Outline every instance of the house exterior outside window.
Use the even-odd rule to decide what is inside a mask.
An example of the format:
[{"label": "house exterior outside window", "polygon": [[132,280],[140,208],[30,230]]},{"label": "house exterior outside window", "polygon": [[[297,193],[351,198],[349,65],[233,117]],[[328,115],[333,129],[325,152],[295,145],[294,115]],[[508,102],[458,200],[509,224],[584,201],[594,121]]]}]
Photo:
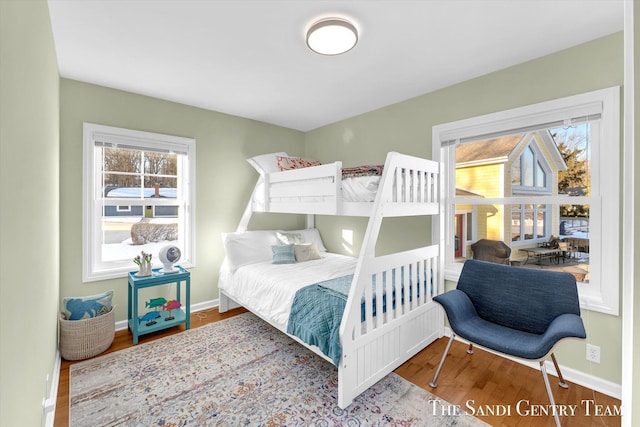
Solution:
[{"label": "house exterior outside window", "polygon": [[[533,203],[509,204],[507,198],[511,196],[542,195],[557,195],[557,173],[567,168],[548,129],[468,142],[455,147],[456,193],[466,192],[480,198],[504,199],[504,203],[477,206],[476,219],[476,238],[512,242],[515,246],[548,240],[558,219],[550,205]],[[472,205],[456,205],[456,212],[469,211]],[[468,241],[466,249],[457,253],[470,253],[470,246],[474,241]]]},{"label": "house exterior outside window", "polygon": [[[526,257],[525,252],[520,250],[539,246],[554,236],[574,246],[579,256],[586,259],[584,275],[576,275],[582,308],[618,315],[619,278],[606,274],[607,266],[619,264],[620,228],[619,221],[620,199],[619,171],[620,159],[620,87],[614,87],[435,126],[432,137],[433,159],[442,164],[441,179],[443,201],[441,213],[442,219],[434,225],[433,232],[442,246],[445,279],[456,281],[466,259],[472,257],[469,247],[461,248],[462,213],[471,213],[472,243],[480,239],[500,240],[510,246],[512,260]],[[570,135],[574,128],[586,131],[586,143],[576,151],[558,141],[559,134]]]}]

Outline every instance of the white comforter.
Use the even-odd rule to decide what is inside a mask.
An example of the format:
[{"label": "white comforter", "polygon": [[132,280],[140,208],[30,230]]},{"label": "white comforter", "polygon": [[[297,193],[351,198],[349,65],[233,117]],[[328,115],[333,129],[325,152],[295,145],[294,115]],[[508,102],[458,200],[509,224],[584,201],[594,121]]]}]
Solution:
[{"label": "white comforter", "polygon": [[314,260],[292,264],[281,264],[275,265],[270,262],[263,262],[240,267],[233,273],[224,268],[221,272],[219,286],[227,295],[282,330],[286,330],[290,311],[296,291],[306,286],[322,281],[343,276],[354,273],[358,258],[324,252],[322,259]]}]

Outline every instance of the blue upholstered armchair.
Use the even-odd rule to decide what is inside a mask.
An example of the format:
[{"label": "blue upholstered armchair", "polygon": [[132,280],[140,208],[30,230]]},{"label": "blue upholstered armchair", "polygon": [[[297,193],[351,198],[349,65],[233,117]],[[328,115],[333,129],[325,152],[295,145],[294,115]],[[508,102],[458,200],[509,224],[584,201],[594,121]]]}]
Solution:
[{"label": "blue upholstered armchair", "polygon": [[[565,338],[586,339],[586,334],[580,313],[576,281],[572,274],[503,265],[469,259],[464,265],[456,289],[437,296],[433,299],[444,308],[453,332],[431,383],[431,387],[438,387],[436,382],[455,335],[470,343],[468,352],[472,353],[474,344],[508,355],[528,360],[539,361],[540,367],[551,405],[555,405],[544,362],[549,356],[553,362],[562,387],[567,388],[553,353],[555,345]],[[556,424],[560,426],[559,417],[555,413]]]}]

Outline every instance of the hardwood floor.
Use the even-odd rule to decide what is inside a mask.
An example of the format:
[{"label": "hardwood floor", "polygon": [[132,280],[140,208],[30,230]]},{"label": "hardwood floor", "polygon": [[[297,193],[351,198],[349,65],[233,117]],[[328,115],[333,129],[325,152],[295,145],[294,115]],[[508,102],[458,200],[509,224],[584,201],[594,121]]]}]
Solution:
[{"label": "hardwood floor", "polygon": [[[446,345],[448,337],[438,340],[394,371],[399,375],[450,403],[459,406],[468,413],[475,411],[476,416],[492,426],[516,426],[543,427],[555,425],[552,417],[540,413],[539,409],[548,408],[549,400],[540,371],[495,355],[474,347],[474,355],[468,355],[466,351],[468,346],[460,342],[453,343],[437,382],[438,387],[434,389],[429,386]],[[589,427],[612,427],[621,425],[619,400],[567,381],[569,389],[559,388],[557,377],[549,375],[549,379],[556,404],[561,410],[566,408],[568,415],[573,407],[575,412],[573,416],[560,417],[562,426]],[[607,411],[611,413],[617,411],[618,416],[604,416]]]},{"label": "hardwood floor", "polygon": [[[458,410],[475,411],[477,416],[492,426],[543,427],[554,425],[553,417],[532,413],[536,410],[547,408],[548,400],[542,377],[539,371],[475,348],[473,356],[466,353],[466,345],[459,342],[454,342],[438,380],[438,387],[433,389],[429,385],[448,339],[442,337],[397,369],[396,373],[452,405],[444,407],[452,413]],[[620,408],[620,401],[611,397],[571,383],[568,390],[558,387],[556,377],[549,376],[557,406],[568,410],[575,408],[574,416],[561,417],[562,426],[589,427],[610,427],[621,426],[620,417],[609,415]],[[74,363],[62,359],[54,427],[69,426],[69,367]],[[191,314],[191,328],[197,327],[243,313],[245,309],[236,309],[222,314],[215,308]],[[108,352],[117,351],[132,346],[132,336],[128,330],[116,332],[114,341]],[[139,343],[152,341],[184,330],[184,324],[173,328],[140,337]],[[434,408],[426,407],[424,411],[431,414]],[[522,416],[527,410],[530,415]]]}]

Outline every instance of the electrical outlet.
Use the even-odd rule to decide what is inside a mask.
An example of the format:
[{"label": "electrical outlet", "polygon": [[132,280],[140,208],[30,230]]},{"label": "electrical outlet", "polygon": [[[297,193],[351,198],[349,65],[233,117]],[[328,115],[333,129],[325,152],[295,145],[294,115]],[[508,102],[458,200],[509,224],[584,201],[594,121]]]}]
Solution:
[{"label": "electrical outlet", "polygon": [[596,363],[600,363],[600,347],[591,344],[587,344],[586,347],[586,359],[589,361]]}]

